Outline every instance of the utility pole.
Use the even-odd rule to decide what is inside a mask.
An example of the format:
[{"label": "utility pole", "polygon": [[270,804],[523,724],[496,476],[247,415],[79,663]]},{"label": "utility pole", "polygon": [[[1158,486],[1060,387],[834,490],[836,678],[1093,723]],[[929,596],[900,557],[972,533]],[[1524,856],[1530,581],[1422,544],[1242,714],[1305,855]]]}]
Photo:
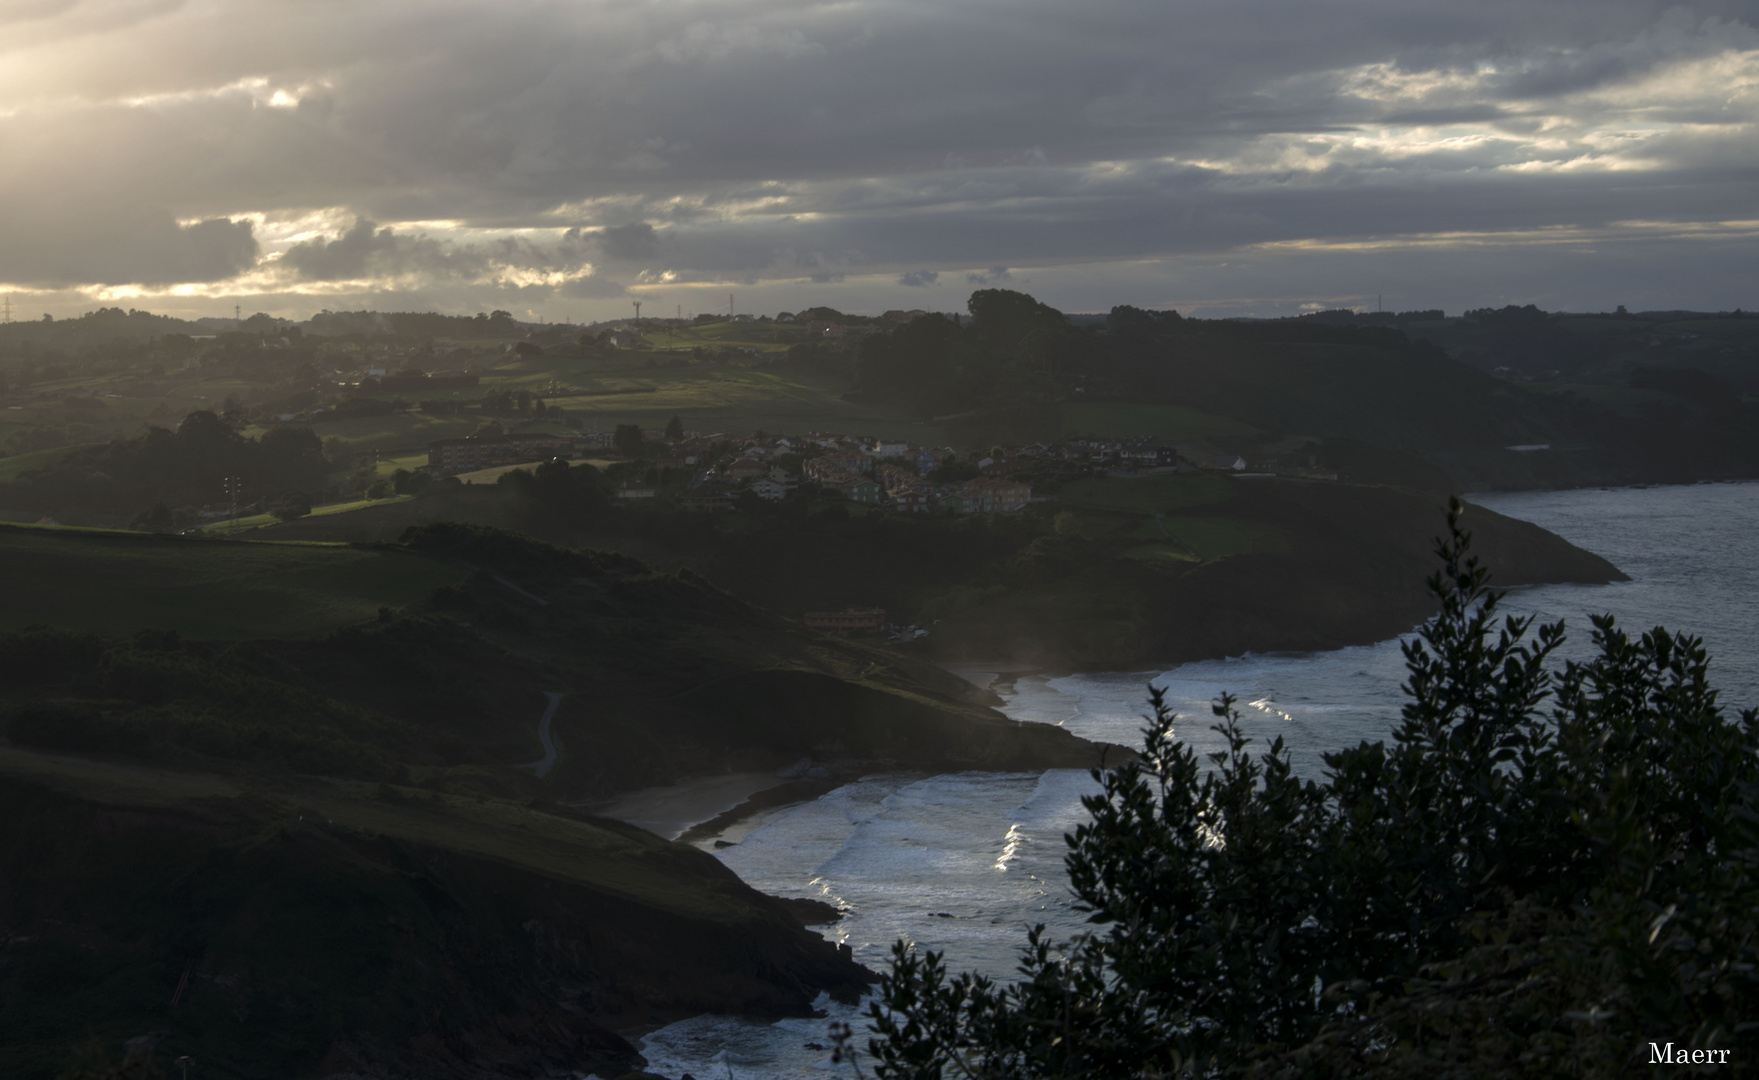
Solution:
[{"label": "utility pole", "polygon": [[228,497],[230,507],[228,521],[234,521],[238,515],[238,504],[242,488],[242,481],[240,477],[234,476],[224,477],[224,489]]},{"label": "utility pole", "polygon": [[735,312],[734,303],[734,294],[730,292],[729,295],[729,319],[733,318]]},{"label": "utility pole", "polygon": [[235,322],[240,328],[242,324],[241,309],[241,305],[235,303]]},{"label": "utility pole", "polygon": [[4,306],[3,315],[0,315],[0,323],[12,323],[12,309],[11,296],[9,293],[4,299]]}]

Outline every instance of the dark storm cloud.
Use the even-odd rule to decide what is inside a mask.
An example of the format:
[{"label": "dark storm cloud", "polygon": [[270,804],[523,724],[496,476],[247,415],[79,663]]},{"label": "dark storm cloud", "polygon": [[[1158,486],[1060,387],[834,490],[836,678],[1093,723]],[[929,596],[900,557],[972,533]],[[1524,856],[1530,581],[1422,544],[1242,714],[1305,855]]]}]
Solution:
[{"label": "dark storm cloud", "polygon": [[651,224],[643,222],[604,228],[597,235],[597,240],[606,257],[622,261],[634,261],[652,259],[658,254],[658,234]]},{"label": "dark storm cloud", "polygon": [[369,258],[392,256],[397,252],[398,242],[393,229],[379,229],[374,222],[363,218],[357,220],[354,226],[334,240],[317,240],[295,244],[284,253],[282,263],[301,277],[321,282],[366,277]]},{"label": "dark storm cloud", "polygon": [[556,292],[558,296],[567,299],[587,299],[591,300],[620,298],[629,295],[628,290],[625,286],[616,282],[596,276],[572,279],[557,287]]},{"label": "dark storm cloud", "polygon": [[253,288],[381,288],[458,304],[485,288],[594,301],[667,284],[779,279],[861,290],[868,281],[919,289],[944,273],[975,286],[1008,281],[1008,267],[1136,262],[1303,243],[1314,267],[1341,245],[1436,244],[1438,235],[1557,231],[1578,244],[1623,242],[1632,221],[1708,228],[1752,216],[1759,51],[1750,5],[1608,2],[1416,4],[1386,0],[1206,0],[1174,7],[1148,0],[976,0],[956,5],[706,0],[642,4],[385,0],[339,7],[282,0],[204,6],[94,0],[37,7],[0,46],[0,215],[0,277],[24,286],[257,280]]},{"label": "dark storm cloud", "polygon": [[157,285],[228,280],[255,265],[260,251],[250,222],[218,218],[181,225],[165,213],[130,218],[123,207],[70,207],[66,213],[43,213],[41,207],[0,208],[0,281],[25,282],[50,288],[123,282]]}]

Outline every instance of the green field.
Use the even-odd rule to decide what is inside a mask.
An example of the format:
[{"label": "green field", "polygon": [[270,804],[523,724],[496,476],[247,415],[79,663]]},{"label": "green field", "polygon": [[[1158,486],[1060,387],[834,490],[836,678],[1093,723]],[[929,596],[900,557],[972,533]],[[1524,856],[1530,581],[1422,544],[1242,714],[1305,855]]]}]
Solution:
[{"label": "green field", "polygon": [[701,324],[674,331],[663,329],[645,333],[648,342],[662,349],[687,349],[695,347],[733,344],[746,346],[763,351],[781,351],[793,344],[807,340],[809,336],[805,327],[799,325],[719,322]]},{"label": "green field", "polygon": [[1144,524],[1139,533],[1150,539],[1150,543],[1126,551],[1124,556],[1151,561],[1167,559],[1180,562],[1199,561],[1206,562],[1237,555],[1287,552],[1290,548],[1286,537],[1273,525],[1226,517],[1168,515]]},{"label": "green field", "polygon": [[1218,477],[1199,474],[1185,474],[1128,479],[1112,476],[1085,478],[1064,484],[1058,494],[1058,502],[1071,508],[1153,514],[1224,502],[1230,497],[1229,481]]},{"label": "green field", "polygon": [[1206,562],[1242,554],[1288,551],[1287,540],[1277,526],[1225,515],[1182,513],[1200,507],[1219,507],[1235,496],[1234,481],[1211,475],[1185,474],[1126,479],[1114,476],[1088,478],[1064,484],[1057,501],[1075,512],[1136,515],[1139,523],[1113,535],[1126,535],[1144,542],[1122,553],[1126,557],[1154,564]]},{"label": "green field", "polygon": [[[307,517],[319,518],[337,514],[348,513],[370,507],[392,505],[413,500],[413,495],[392,495],[381,499],[361,499],[315,506]],[[211,534],[228,534],[278,524],[281,520],[268,513],[263,513],[222,521],[207,527],[206,531]]]},{"label": "green field", "polygon": [[478,416],[453,417],[449,416],[432,417],[413,410],[386,416],[349,418],[312,424],[312,430],[322,439],[338,437],[348,442],[356,452],[415,450],[434,440],[468,436],[486,419]]},{"label": "green field", "polygon": [[17,479],[26,471],[51,465],[65,455],[79,449],[84,446],[64,446],[14,455],[10,457],[0,458],[0,482],[8,482]]},{"label": "green field", "polygon": [[1172,405],[1120,403],[1067,403],[1062,408],[1063,437],[1092,436],[1149,437],[1173,442],[1196,439],[1255,438],[1262,435],[1257,430],[1237,420],[1182,406]]},{"label": "green field", "polygon": [[[434,398],[473,400],[497,391],[527,392],[565,410],[570,424],[579,423],[584,430],[608,431],[623,423],[658,429],[676,414],[688,428],[707,434],[827,430],[899,438],[930,445],[946,442],[946,431],[894,408],[843,401],[841,383],[737,365],[644,369],[632,358],[543,357],[501,366],[484,375],[477,387],[433,394]],[[489,416],[430,416],[414,409],[386,416],[323,420],[312,426],[320,438],[342,437],[358,452],[378,449],[388,453],[415,451],[434,440],[469,435]],[[526,424],[513,416],[499,421],[523,431],[565,431],[564,425],[550,420]]]},{"label": "green field", "polygon": [[[731,366],[642,371],[636,377],[556,378],[581,393],[547,398],[602,432],[625,422],[660,428],[672,415],[679,415],[687,427],[708,434],[721,431],[748,434],[756,430],[779,432],[826,430],[907,438],[920,443],[937,443],[945,437],[939,427],[919,421],[899,410],[841,400],[842,386],[778,372]],[[542,384],[548,377],[534,376],[532,382]]]},{"label": "green field", "polygon": [[171,628],[194,637],[220,639],[311,636],[374,617],[381,606],[400,607],[463,575],[459,569],[442,561],[394,550],[376,551],[333,545],[225,541],[79,529],[0,525],[0,557],[8,568],[7,603],[0,610],[0,630],[44,622],[105,635],[127,634],[146,628]]},{"label": "green field", "polygon": [[[488,467],[470,472],[457,474],[459,483],[475,485],[494,485],[504,474],[517,470],[535,471],[539,463],[529,461]],[[571,467],[590,464],[597,468],[602,469],[613,463],[610,459],[567,460],[566,463]]]},{"label": "green field", "polygon": [[361,543],[394,540],[411,526],[450,520],[510,529],[521,527],[515,507],[494,484],[476,484],[447,491],[429,492],[418,498],[394,498],[334,505],[349,508],[330,514],[317,513],[285,523],[268,520],[252,535],[275,540],[301,540]]}]

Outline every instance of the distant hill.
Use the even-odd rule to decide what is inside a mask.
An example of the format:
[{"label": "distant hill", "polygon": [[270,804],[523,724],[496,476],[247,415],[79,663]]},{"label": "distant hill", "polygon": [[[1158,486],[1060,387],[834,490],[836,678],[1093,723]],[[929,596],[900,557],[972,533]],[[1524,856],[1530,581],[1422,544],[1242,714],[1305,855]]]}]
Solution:
[{"label": "distant hill", "polygon": [[194,334],[213,333],[197,323],[132,309],[100,308],[72,319],[0,322],[0,350],[15,350],[27,344],[40,348],[81,348],[118,341],[140,341],[168,334]]},{"label": "distant hill", "polygon": [[1178,407],[1242,422],[1261,433],[1258,439],[1234,437],[1227,449],[1237,453],[1295,436],[1350,441],[1394,454],[1415,455],[1445,471],[1459,490],[1679,481],[1759,475],[1759,319],[1738,313],[1551,314],[1531,306],[1479,310],[1451,319],[1439,311],[1362,314],[1343,310],[1270,320],[1200,320],[1120,305],[1103,320],[1070,319],[1022,294],[987,289],[973,294],[972,318],[964,324],[934,315],[862,342],[853,397],[909,408],[924,416],[958,413],[971,440],[1020,441],[1058,437],[1065,408],[1109,405]]}]

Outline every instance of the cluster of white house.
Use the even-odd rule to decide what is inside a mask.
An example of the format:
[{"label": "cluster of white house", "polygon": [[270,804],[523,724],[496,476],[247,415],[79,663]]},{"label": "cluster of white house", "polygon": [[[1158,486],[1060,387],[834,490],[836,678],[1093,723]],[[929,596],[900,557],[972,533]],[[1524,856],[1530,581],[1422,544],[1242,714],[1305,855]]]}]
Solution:
[{"label": "cluster of white house", "polygon": [[745,489],[760,498],[774,501],[786,498],[796,490],[801,479],[774,462],[779,458],[794,456],[803,459],[802,474],[820,488],[838,491],[848,500],[908,513],[943,512],[1012,512],[1024,508],[1032,498],[1031,484],[1005,479],[1005,461],[984,457],[978,465],[981,475],[960,482],[937,483],[931,477],[951,455],[950,450],[918,447],[905,442],[817,432],[802,436],[748,441],[731,461],[697,473],[682,503],[689,509],[730,508],[737,490]]},{"label": "cluster of white house", "polygon": [[[803,479],[855,502],[911,513],[1013,512],[1023,508],[1033,499],[1031,484],[1010,478],[1058,461],[1129,470],[1153,469],[1206,470],[1248,475],[1248,459],[1236,454],[1202,453],[1194,462],[1181,459],[1175,449],[1150,439],[1085,437],[1062,442],[996,447],[967,457],[977,476],[945,483],[936,474],[954,459],[951,449],[911,445],[906,441],[822,432],[752,439],[685,431],[680,439],[654,429],[642,432],[646,443],[657,452],[648,459],[658,466],[682,466],[693,474],[678,502],[686,510],[730,510],[739,496],[747,491],[761,499],[779,501],[795,493]],[[612,438],[608,434],[515,433],[439,440],[429,445],[429,471],[448,476],[497,465],[578,456],[608,448]],[[616,492],[623,499],[646,499],[660,494],[652,485],[631,481]],[[800,476],[783,467],[780,460],[799,461]]]}]

